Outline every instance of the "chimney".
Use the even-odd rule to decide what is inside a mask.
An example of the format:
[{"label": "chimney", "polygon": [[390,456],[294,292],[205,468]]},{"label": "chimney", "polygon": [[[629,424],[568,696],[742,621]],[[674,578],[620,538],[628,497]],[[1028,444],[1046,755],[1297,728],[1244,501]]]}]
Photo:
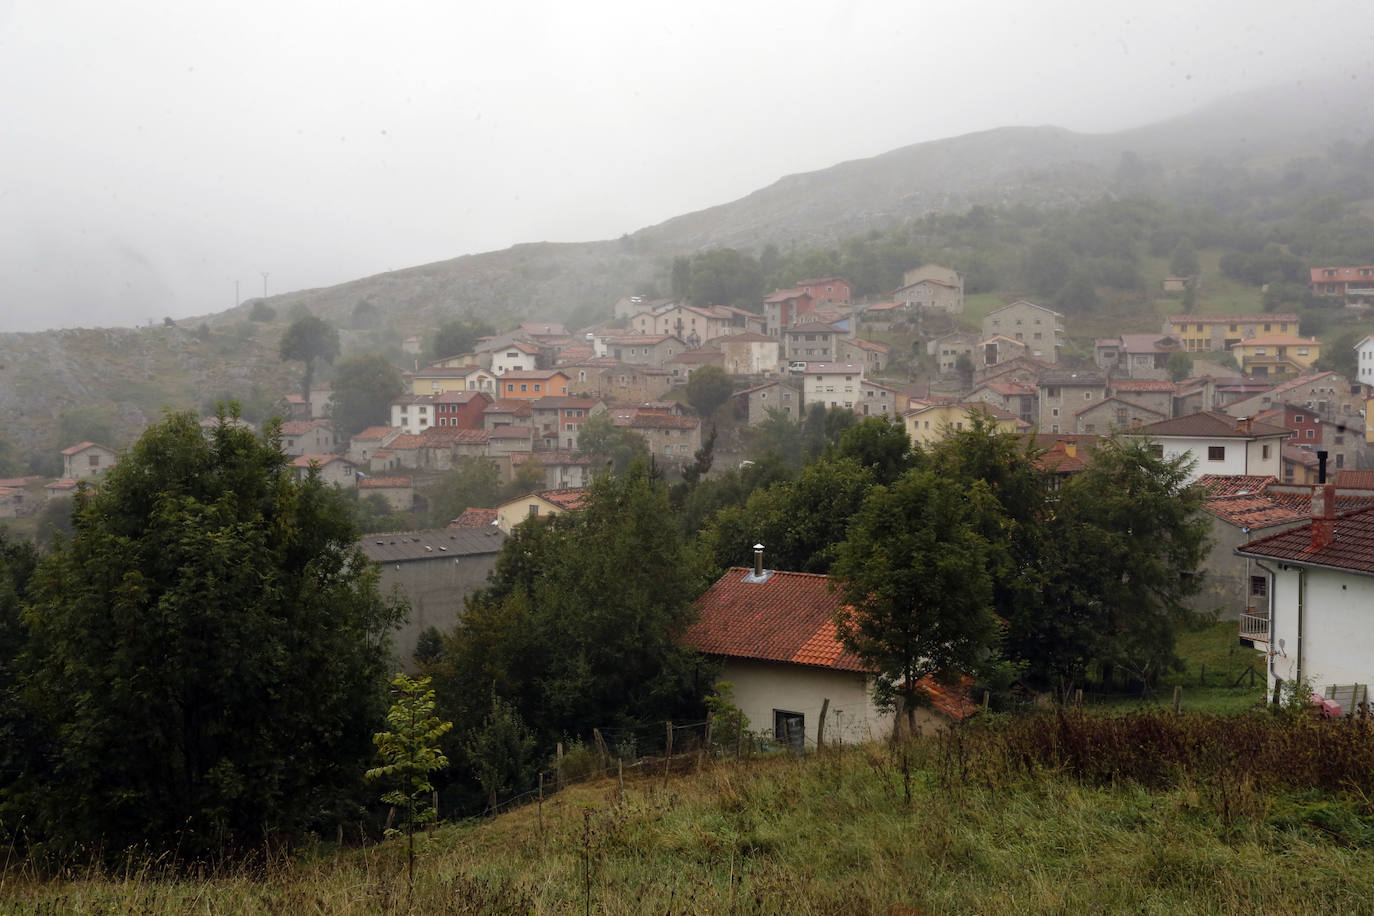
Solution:
[{"label": "chimney", "polygon": [[1251,417],[1243,417],[1236,420],[1236,428],[1239,433],[1248,435],[1252,432]]},{"label": "chimney", "polygon": [[764,545],[760,543],[754,545],[754,570],[753,574],[756,579],[763,579],[763,559]]},{"label": "chimney", "polygon": [[1335,488],[1333,484],[1323,483],[1313,489],[1311,528],[1311,550],[1322,550],[1334,542],[1335,502]]},{"label": "chimney", "polygon": [[1318,484],[1327,484],[1327,470],[1328,452],[1325,450],[1319,450],[1315,453],[1318,460],[1319,469],[1318,474]]}]

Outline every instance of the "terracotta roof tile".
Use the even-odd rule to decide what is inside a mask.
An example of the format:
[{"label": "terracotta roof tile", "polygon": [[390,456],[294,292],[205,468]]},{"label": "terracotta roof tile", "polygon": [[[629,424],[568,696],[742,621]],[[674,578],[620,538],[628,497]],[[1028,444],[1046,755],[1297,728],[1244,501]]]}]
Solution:
[{"label": "terracotta roof tile", "polygon": [[1263,493],[1269,484],[1277,481],[1273,475],[1217,475],[1207,474],[1199,477],[1196,484],[1204,489],[1209,497],[1220,497]]},{"label": "terracotta roof tile", "polygon": [[459,528],[479,528],[495,524],[497,519],[497,510],[493,508],[468,508],[450,523],[448,527]]},{"label": "terracotta roof tile", "polygon": [[1338,488],[1349,489],[1355,489],[1374,490],[1374,470],[1341,469],[1337,471],[1334,482]]},{"label": "terracotta roof tile", "polygon": [[699,618],[686,633],[686,642],[703,653],[731,657],[803,664],[863,673],[868,671],[858,658],[835,643],[834,649],[825,645],[825,640],[835,641],[834,617],[840,606],[826,575],[773,570],[764,582],[745,581],[753,570],[738,567],[729,569],[698,601]]},{"label": "terracotta roof tile", "polygon": [[1334,536],[1330,544],[1317,550],[1312,547],[1311,523],[1243,545],[1236,552],[1242,555],[1271,558],[1304,565],[1311,565],[1344,570],[1363,575],[1374,575],[1374,506],[1336,518],[1332,523]]}]

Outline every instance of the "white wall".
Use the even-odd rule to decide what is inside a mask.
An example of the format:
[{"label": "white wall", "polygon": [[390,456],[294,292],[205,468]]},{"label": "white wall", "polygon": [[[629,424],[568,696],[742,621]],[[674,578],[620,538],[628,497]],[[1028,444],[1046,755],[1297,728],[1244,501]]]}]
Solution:
[{"label": "white wall", "polygon": [[[877,709],[873,702],[868,678],[858,674],[782,663],[727,659],[719,679],[733,684],[732,693],[734,702],[749,719],[749,729],[754,732],[765,731],[772,735],[775,709],[803,714],[807,748],[814,749],[821,708],[824,700],[829,697],[825,734],[828,743],[839,739],[842,730],[844,744],[887,738],[892,732],[893,715]],[[721,741],[729,740],[727,736],[718,736]]]},{"label": "white wall", "polygon": [[[1158,437],[1157,441],[1162,445],[1165,459],[1185,455],[1196,461],[1190,476],[1190,483],[1205,474],[1226,475],[1272,475],[1281,479],[1280,439],[1250,440],[1235,438],[1222,438],[1214,440]],[[1210,446],[1220,446],[1225,448],[1225,460],[1212,460],[1208,458]],[[1270,458],[1262,459],[1262,449],[1264,445],[1270,446]]]},{"label": "white wall", "polygon": [[[1270,656],[1269,686],[1271,693],[1276,676],[1288,682],[1298,676],[1297,604],[1300,579],[1305,579],[1303,620],[1302,675],[1319,693],[1328,685],[1374,684],[1374,578],[1310,568],[1300,577],[1297,566],[1286,571],[1279,571],[1273,581],[1273,618],[1271,622],[1271,648],[1277,649],[1280,638],[1286,642],[1281,654]],[[1279,563],[1265,560],[1265,565],[1276,569]]]}]

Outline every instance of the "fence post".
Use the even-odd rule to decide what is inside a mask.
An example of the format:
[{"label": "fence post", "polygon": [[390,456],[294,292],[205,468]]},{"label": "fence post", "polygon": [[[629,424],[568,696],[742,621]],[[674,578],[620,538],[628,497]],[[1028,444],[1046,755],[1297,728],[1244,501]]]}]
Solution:
[{"label": "fence post", "polygon": [[827,712],[830,701],[828,697],[824,697],[818,720],[817,737],[816,743],[818,754],[824,746],[824,732]]},{"label": "fence post", "polygon": [[1075,690],[1074,703],[1074,707],[1081,710],[1082,706],[1083,692],[1081,687]]},{"label": "fence post", "polygon": [[990,691],[985,690],[983,697],[982,707],[985,712],[990,711]]},{"label": "fence post", "polygon": [[624,796],[623,775],[623,760],[617,757],[617,777],[619,797],[622,801]]},{"label": "fence post", "polygon": [[1173,707],[1173,711],[1176,716],[1180,713],[1182,692],[1182,685],[1176,685],[1174,693]]},{"label": "fence post", "polygon": [[666,722],[666,741],[664,757],[664,788],[668,786],[669,770],[671,760],[673,744],[673,725],[671,721]]},{"label": "fence post", "polygon": [[601,764],[601,775],[604,776],[608,770],[609,753],[608,748],[598,728],[593,728],[593,736],[595,745],[597,749]]},{"label": "fence post", "polygon": [[743,720],[743,715],[741,714],[736,718],[737,725],[735,747],[736,745],[736,759],[741,758],[743,750],[743,733],[744,729]]},{"label": "fence post", "polygon": [[1206,667],[1205,662],[1200,664],[1200,685],[1205,687],[1206,683]]},{"label": "fence post", "polygon": [[542,813],[542,809],[544,796],[544,773],[542,770],[538,775],[538,820],[540,840],[542,846],[544,834],[544,825]]},{"label": "fence post", "polygon": [[558,742],[556,746],[556,787],[560,792],[564,787],[563,763],[564,751],[564,747],[562,742]]},{"label": "fence post", "polygon": [[432,806],[433,816],[427,823],[427,835],[432,838],[434,836],[435,828],[439,815],[439,794],[437,789],[432,791]]}]

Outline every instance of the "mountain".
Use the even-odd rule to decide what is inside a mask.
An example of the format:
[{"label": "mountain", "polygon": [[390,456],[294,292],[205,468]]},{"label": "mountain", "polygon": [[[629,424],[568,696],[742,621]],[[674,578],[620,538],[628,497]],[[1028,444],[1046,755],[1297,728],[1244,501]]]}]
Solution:
[{"label": "mountain", "polygon": [[[714,247],[817,246],[930,213],[984,205],[1066,206],[1111,194],[1119,167],[1131,155],[1166,173],[1181,172],[1205,162],[1273,164],[1298,155],[1321,155],[1336,141],[1366,142],[1371,136],[1371,98],[1357,85],[1307,84],[1243,94],[1182,116],[1114,134],[1082,134],[1051,126],[1006,127],[904,147],[876,156],[786,177],[738,200],[677,217],[612,240],[565,244],[533,243],[385,273],[326,288],[297,291],[266,299],[282,321],[303,309],[348,329],[360,305],[366,303],[396,337],[433,328],[449,317],[471,311],[501,324],[536,315],[556,318],[605,310],[618,297],[646,285],[665,286],[672,257]],[[73,406],[101,407],[131,426],[155,418],[162,396],[188,406],[255,381],[276,391],[289,376],[275,361],[277,325],[250,325],[254,299],[236,309],[182,322],[183,327],[206,326],[197,336],[174,330],[0,334],[0,418],[19,452],[51,446],[56,415]]]}]

